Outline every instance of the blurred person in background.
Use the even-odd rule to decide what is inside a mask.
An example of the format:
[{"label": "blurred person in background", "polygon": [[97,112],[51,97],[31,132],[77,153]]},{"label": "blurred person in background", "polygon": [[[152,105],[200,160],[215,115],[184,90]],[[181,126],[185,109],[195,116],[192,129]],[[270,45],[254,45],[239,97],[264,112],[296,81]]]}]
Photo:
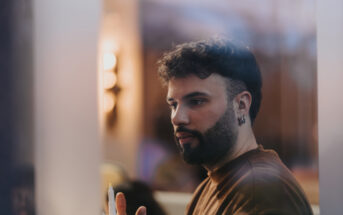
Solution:
[{"label": "blurred person in background", "polygon": [[32,167],[22,167],[18,168],[15,168],[13,172],[12,171],[11,181],[12,185],[11,186],[11,191],[12,211],[12,215],[35,215],[34,204],[34,172]]},{"label": "blurred person in background", "polygon": [[[192,42],[179,45],[173,50],[165,54],[159,62],[159,74],[162,80],[168,87],[167,101],[171,110],[171,122],[173,126],[176,143],[183,158],[187,163],[202,166],[207,170],[208,177],[198,186],[186,211],[187,215],[196,214],[248,214],[265,215],[269,214],[286,215],[312,215],[312,210],[300,186],[286,166],[282,162],[275,151],[265,149],[256,141],[252,126],[259,110],[262,96],[262,80],[259,68],[255,58],[249,49],[224,39],[213,39],[205,41]],[[125,199],[123,194],[119,194],[116,199],[118,215],[125,215]],[[136,214],[146,214],[145,207],[140,207]]]}]

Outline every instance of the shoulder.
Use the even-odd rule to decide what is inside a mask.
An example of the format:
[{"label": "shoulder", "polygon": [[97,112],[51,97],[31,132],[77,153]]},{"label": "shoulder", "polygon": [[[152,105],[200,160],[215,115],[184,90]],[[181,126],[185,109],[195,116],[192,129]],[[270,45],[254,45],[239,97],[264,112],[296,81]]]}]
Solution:
[{"label": "shoulder", "polygon": [[247,199],[249,199],[250,204],[246,205],[257,211],[282,211],[284,212],[279,214],[311,214],[311,210],[308,202],[300,186],[288,168],[282,163],[277,154],[274,151],[265,150],[246,159],[247,162],[245,176],[239,183],[239,189],[238,193],[241,195],[247,195]]},{"label": "shoulder", "polygon": [[302,192],[301,188],[289,169],[284,165],[278,156],[275,151],[269,150],[264,150],[259,153],[257,153],[246,160],[248,168],[247,173],[247,177],[243,180],[241,184],[242,188],[248,188],[253,190],[253,194],[257,196],[273,194],[273,198],[286,195],[294,191],[303,193]]}]

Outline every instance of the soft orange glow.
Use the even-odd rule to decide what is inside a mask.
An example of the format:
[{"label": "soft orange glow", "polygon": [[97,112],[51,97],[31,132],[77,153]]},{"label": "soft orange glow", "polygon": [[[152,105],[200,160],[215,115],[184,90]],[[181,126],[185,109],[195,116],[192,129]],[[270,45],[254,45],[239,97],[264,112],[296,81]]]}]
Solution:
[{"label": "soft orange glow", "polygon": [[104,87],[105,89],[109,89],[115,86],[115,85],[117,81],[117,77],[115,73],[110,71],[105,71],[104,74]]},{"label": "soft orange glow", "polygon": [[115,96],[111,93],[105,93],[104,98],[104,109],[107,113],[108,112],[112,111],[115,106]]},{"label": "soft orange glow", "polygon": [[112,53],[108,52],[109,53],[104,53],[103,60],[103,65],[105,70],[113,69],[115,66],[117,62],[117,60],[116,56]]}]

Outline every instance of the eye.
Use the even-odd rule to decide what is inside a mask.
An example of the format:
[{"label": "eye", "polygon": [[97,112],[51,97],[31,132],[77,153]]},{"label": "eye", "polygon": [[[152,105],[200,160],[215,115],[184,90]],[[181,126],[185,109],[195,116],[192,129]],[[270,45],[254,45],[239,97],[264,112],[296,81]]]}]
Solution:
[{"label": "eye", "polygon": [[201,98],[194,98],[189,100],[189,105],[192,106],[198,106],[204,104],[206,100]]}]

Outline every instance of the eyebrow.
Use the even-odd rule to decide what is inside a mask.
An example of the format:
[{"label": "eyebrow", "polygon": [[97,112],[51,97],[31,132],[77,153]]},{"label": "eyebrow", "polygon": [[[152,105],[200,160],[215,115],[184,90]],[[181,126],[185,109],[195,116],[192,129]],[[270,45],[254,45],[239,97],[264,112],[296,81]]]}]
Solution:
[{"label": "eyebrow", "polygon": [[[206,93],[202,92],[194,92],[190,93],[182,97],[182,100],[187,99],[194,97],[201,96],[210,96]],[[167,98],[167,102],[174,101],[174,99],[172,98]]]}]

